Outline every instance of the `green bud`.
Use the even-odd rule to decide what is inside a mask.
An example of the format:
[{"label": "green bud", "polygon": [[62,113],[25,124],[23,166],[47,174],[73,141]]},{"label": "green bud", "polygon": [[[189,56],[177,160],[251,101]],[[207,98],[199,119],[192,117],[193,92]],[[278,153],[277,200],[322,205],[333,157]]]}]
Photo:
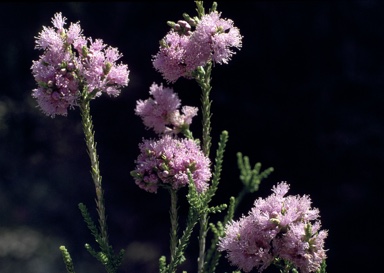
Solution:
[{"label": "green bud", "polygon": [[196,169],[196,162],[191,162],[188,167],[191,173],[193,173]]},{"label": "green bud", "polygon": [[217,4],[218,6],[217,2],[213,2],[212,4],[212,8],[211,6],[210,12],[215,12],[217,9]]},{"label": "green bud", "polygon": [[204,75],[205,75],[205,71],[203,67],[202,66],[198,66],[196,69],[199,74]]},{"label": "green bud", "polygon": [[166,165],[168,164],[162,163],[161,162],[160,167],[161,169],[167,171],[169,171],[169,167]]},{"label": "green bud", "polygon": [[200,19],[196,16],[194,16],[193,19],[194,20],[196,25],[200,22]]},{"label": "green bud", "polygon": [[187,13],[183,13],[182,15],[185,20],[187,21],[191,19],[191,18]]},{"label": "green bud", "polygon": [[130,172],[130,174],[132,177],[141,179],[142,177],[143,176],[136,171],[134,170]]},{"label": "green bud", "polygon": [[224,32],[224,30],[222,26],[219,26],[218,28],[217,26],[216,33],[219,34]]},{"label": "green bud", "polygon": [[105,253],[101,252],[99,254],[100,261],[104,264],[106,264],[104,265],[108,264],[109,259],[108,258],[108,257]]},{"label": "green bud", "polygon": [[67,63],[68,62],[64,61],[60,63],[60,66],[61,70],[62,68],[66,68],[67,67]]},{"label": "green bud", "polygon": [[287,211],[288,210],[284,207],[282,207],[281,212],[282,215],[286,215],[285,214]]},{"label": "green bud", "polygon": [[183,18],[192,26],[196,26],[196,20],[195,20],[188,15],[187,13],[183,13]]},{"label": "green bud", "polygon": [[83,46],[82,49],[82,54],[84,57],[88,57],[87,56],[89,52],[87,47],[85,46]]},{"label": "green bud", "polygon": [[105,65],[104,70],[103,68],[103,73],[106,75],[109,73],[112,67],[112,64],[109,62],[108,61]]},{"label": "green bud", "polygon": [[47,88],[45,89],[49,88],[48,84],[45,82],[41,81],[37,83],[39,84],[38,85],[43,88]]},{"label": "green bud", "polygon": [[306,224],[304,228],[305,230],[305,240],[308,242],[312,236],[312,226],[309,222],[308,224]]},{"label": "green bud", "polygon": [[167,41],[166,43],[165,39],[161,39],[159,42],[159,43],[162,48],[167,48],[168,46]]},{"label": "green bud", "polygon": [[277,225],[281,224],[280,223],[280,220],[276,218],[271,218],[270,221],[271,222]]},{"label": "green bud", "polygon": [[174,28],[176,24],[175,22],[171,21],[167,21],[167,25],[171,27],[172,28]]}]

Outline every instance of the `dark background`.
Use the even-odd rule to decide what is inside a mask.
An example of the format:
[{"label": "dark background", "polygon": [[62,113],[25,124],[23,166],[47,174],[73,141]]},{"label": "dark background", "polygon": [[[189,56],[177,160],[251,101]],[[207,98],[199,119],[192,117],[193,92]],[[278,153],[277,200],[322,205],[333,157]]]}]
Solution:
[{"label": "dark background", "polygon": [[[227,65],[216,65],[212,75],[213,149],[222,130],[229,130],[229,141],[225,156],[223,178],[214,203],[224,202],[241,189],[236,164],[236,152],[240,151],[249,156],[252,164],[261,161],[263,168],[273,166],[276,170],[262,183],[259,192],[246,197],[235,217],[248,211],[257,197],[269,196],[271,187],[280,181],[287,181],[291,186],[290,194],[310,194],[314,206],[320,209],[323,228],[330,231],[325,245],[328,250],[328,272],[380,272],[383,238],[380,224],[384,210],[380,198],[384,157],[384,82],[384,1],[269,1],[235,2],[217,2],[223,18],[232,18],[243,36],[243,47]],[[183,11],[195,16],[195,3],[190,2],[114,2],[106,3],[72,2],[4,3],[0,4],[0,228],[0,273],[64,273],[65,269],[58,247],[64,244],[73,256],[76,272],[105,272],[82,246],[87,242],[95,246],[76,205],[83,201],[95,217],[93,188],[78,109],[70,111],[68,117],[49,118],[40,112],[30,92],[37,86],[30,71],[32,60],[37,60],[42,51],[34,50],[35,38],[44,26],[51,26],[52,15],[60,10],[70,23],[79,21],[86,37],[102,38],[105,43],[118,48],[130,70],[130,82],[118,98],[101,97],[91,102],[91,108],[104,185],[111,244],[117,249],[125,248],[127,252],[120,272],[158,272],[158,257],[168,253],[169,225],[169,194],[165,191],[151,194],[139,189],[130,176],[142,137],[154,137],[153,132],[146,131],[133,110],[137,99],[147,99],[150,84],[165,82],[152,66],[151,56],[157,53],[159,41],[169,29],[165,21],[182,19]],[[185,105],[199,106],[200,90],[195,82],[181,79],[173,86]],[[188,250],[185,269],[195,272],[196,249],[195,240]],[[199,136],[201,128],[199,115],[190,128]],[[221,272],[233,270],[223,258]],[[185,208],[181,202],[181,221],[185,216]],[[206,9],[212,4],[206,0]]]}]

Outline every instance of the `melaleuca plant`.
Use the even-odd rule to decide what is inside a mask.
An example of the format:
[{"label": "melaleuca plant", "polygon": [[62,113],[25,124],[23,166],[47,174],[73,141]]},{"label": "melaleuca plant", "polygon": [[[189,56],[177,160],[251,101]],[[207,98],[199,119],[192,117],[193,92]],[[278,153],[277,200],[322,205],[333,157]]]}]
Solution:
[{"label": "melaleuca plant", "polygon": [[[211,100],[210,95],[213,90],[211,84],[212,72],[217,65],[228,64],[232,58],[242,47],[242,36],[232,20],[222,18],[215,1],[206,13],[202,1],[196,1],[196,15],[183,14],[181,20],[168,22],[169,30],[160,42],[158,52],[152,56],[153,68],[161,74],[167,85],[154,82],[149,88],[149,97],[136,102],[134,112],[142,121],[145,128],[153,131],[154,136],[139,143],[139,153],[135,161],[135,168],[130,172],[133,183],[150,194],[161,194],[165,189],[170,195],[170,230],[169,253],[159,256],[159,273],[177,273],[186,259],[186,252],[192,241],[196,239],[199,251],[195,253],[197,273],[215,273],[223,254],[230,265],[234,266],[236,272],[257,270],[261,272],[273,264],[283,273],[296,272],[307,273],[311,272],[326,273],[326,251],[323,243],[329,232],[321,229],[319,210],[311,207],[310,196],[286,196],[290,186],[285,181],[273,186],[270,197],[256,199],[248,214],[234,220],[235,211],[245,195],[257,191],[262,180],[268,177],[274,168],[261,169],[261,162],[251,166],[250,159],[239,152],[237,156],[239,179],[243,186],[242,190],[223,204],[214,204],[214,198],[220,185],[225,151],[229,133],[223,129],[217,142],[217,150],[211,155],[212,138],[211,133]],[[121,88],[127,86],[129,73],[127,65],[115,63],[122,56],[116,48],[108,47],[101,39],[94,40],[83,36],[79,23],[71,24],[68,29],[64,28],[66,18],[57,12],[52,19],[53,27],[44,27],[36,39],[36,48],[45,51],[38,61],[33,61],[32,72],[38,86],[32,93],[42,111],[48,116],[67,115],[69,109],[79,107],[87,149],[91,163],[91,173],[96,192],[96,208],[99,217],[97,225],[92,219],[85,204],[79,204],[80,211],[100,250],[95,250],[89,243],[84,246],[105,268],[107,273],[118,272],[124,253],[123,249],[116,254],[109,242],[102,185],[93,127],[90,112],[90,101],[104,93],[113,96],[119,95]],[[201,106],[184,106],[171,85],[180,79],[191,81],[199,90]],[[65,246],[59,246],[68,273],[75,273],[71,256]],[[202,134],[194,134],[189,127],[199,117],[201,122]],[[185,217],[179,217],[180,197],[186,201],[187,213]],[[213,213],[220,221],[211,221]],[[186,194],[179,189],[186,188]],[[195,229],[198,238],[193,237]],[[193,135],[202,135],[198,139]]]},{"label": "melaleuca plant", "polygon": [[[53,27],[44,27],[36,38],[36,49],[43,50],[43,54],[32,65],[31,69],[38,86],[32,93],[43,113],[53,118],[57,115],[67,116],[68,110],[79,106],[82,119],[82,124],[87,150],[91,163],[91,173],[95,188],[98,218],[98,226],[93,222],[85,204],[78,204],[86,223],[100,249],[96,250],[88,244],[85,245],[86,249],[99,261],[103,264],[108,273],[115,273],[120,264],[123,256],[123,250],[116,254],[109,242],[105,212],[104,197],[94,134],[92,119],[90,112],[90,102],[104,93],[115,97],[119,95],[122,88],[128,85],[129,79],[128,65],[117,62],[122,56],[117,49],[107,45],[100,39],[93,40],[84,36],[79,23],[73,23],[66,29],[66,18],[60,13],[56,13],[52,19]],[[69,253],[65,246],[60,246],[68,273],[74,272],[74,267]]]}]

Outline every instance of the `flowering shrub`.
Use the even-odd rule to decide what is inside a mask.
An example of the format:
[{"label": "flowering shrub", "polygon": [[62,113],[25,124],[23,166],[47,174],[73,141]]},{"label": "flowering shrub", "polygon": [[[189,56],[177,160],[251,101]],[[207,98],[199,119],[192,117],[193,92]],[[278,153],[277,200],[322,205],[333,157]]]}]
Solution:
[{"label": "flowering shrub", "polygon": [[228,252],[227,256],[230,261],[248,273],[254,267],[261,271],[267,267],[272,263],[277,263],[282,260],[291,264],[302,272],[315,272],[319,270],[322,262],[326,258],[324,247],[324,240],[327,236],[327,231],[320,229],[319,210],[310,207],[311,201],[308,196],[285,196],[288,191],[289,187],[288,183],[283,182],[272,188],[274,193],[265,199],[260,198],[255,201],[254,206],[249,212],[248,216],[244,216],[238,221],[231,221],[226,227],[225,236],[220,239],[219,246],[219,250]]},{"label": "flowering shrub", "polygon": [[[272,188],[273,194],[264,199],[259,197],[249,212],[238,220],[234,220],[234,213],[245,194],[257,192],[260,184],[274,169],[269,168],[262,171],[260,162],[252,168],[248,157],[238,153],[238,166],[243,189],[236,197],[231,197],[225,204],[211,205],[220,183],[224,153],[228,137],[228,131],[221,132],[215,156],[211,156],[211,72],[215,64],[227,64],[242,46],[242,36],[232,20],[222,18],[215,1],[207,14],[201,1],[196,1],[197,15],[192,17],[183,13],[183,19],[168,23],[170,30],[160,42],[159,50],[152,58],[153,66],[163,77],[167,84],[173,84],[181,78],[195,81],[201,90],[201,107],[183,105],[173,88],[154,83],[149,87],[149,98],[137,101],[134,112],[142,121],[145,128],[154,132],[154,138],[143,139],[139,146],[139,153],[130,177],[138,187],[150,193],[157,193],[163,189],[169,192],[171,201],[170,212],[170,254],[159,257],[159,273],[176,272],[186,259],[185,252],[189,244],[194,228],[198,227],[197,273],[215,272],[223,252],[230,265],[246,272],[257,270],[261,272],[273,264],[283,272],[326,272],[326,251],[323,244],[329,232],[321,229],[319,210],[311,207],[311,199],[307,196],[287,196],[290,185],[283,181]],[[31,69],[38,86],[32,93],[43,113],[51,117],[68,115],[68,110],[79,106],[96,195],[97,225],[90,215],[86,206],[80,202],[79,207],[88,228],[95,239],[98,249],[86,243],[85,248],[105,267],[107,273],[117,272],[124,256],[124,249],[116,253],[109,241],[104,202],[104,197],[89,102],[105,93],[116,98],[129,81],[128,65],[117,62],[122,56],[117,49],[106,45],[102,40],[85,37],[79,23],[73,23],[66,29],[66,18],[57,12],[52,19],[53,27],[44,27],[36,38],[36,49],[44,51],[38,60],[33,62]],[[178,223],[178,197],[186,198],[188,206],[187,220],[185,224]],[[74,264],[66,246],[60,246],[67,272],[74,273]],[[189,125],[198,117],[202,120],[201,138],[194,137]],[[211,222],[209,217],[213,214],[222,215],[221,221]],[[182,195],[178,191],[186,187],[189,193]]]}]

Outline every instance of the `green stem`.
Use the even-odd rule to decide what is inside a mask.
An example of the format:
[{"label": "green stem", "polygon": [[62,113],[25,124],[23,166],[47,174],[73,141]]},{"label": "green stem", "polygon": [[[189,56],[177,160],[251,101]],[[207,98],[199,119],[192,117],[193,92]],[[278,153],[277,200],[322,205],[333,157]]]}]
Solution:
[{"label": "green stem", "polygon": [[177,243],[178,220],[177,209],[177,191],[172,189],[169,190],[171,196],[171,200],[170,219],[171,223],[170,242],[170,252],[171,256],[170,260],[171,262],[175,259]]},{"label": "green stem", "polygon": [[[202,149],[205,156],[209,157],[211,144],[211,104],[212,102],[209,97],[211,89],[211,79],[212,63],[208,62],[204,67],[205,68],[200,67],[197,75],[196,79],[202,91],[201,97],[202,109]],[[200,273],[202,273],[204,269],[205,257],[205,243],[207,232],[208,221],[207,220],[208,216],[208,212],[205,211],[200,218],[199,246],[198,271]]]},{"label": "green stem", "polygon": [[85,136],[85,140],[89,157],[91,162],[91,173],[95,188],[96,192],[96,199],[97,211],[99,218],[100,231],[102,240],[101,245],[108,246],[108,237],[105,210],[103,193],[102,184],[102,178],[100,174],[98,158],[94,136],[92,118],[90,114],[90,101],[85,97],[80,104],[80,108],[82,120],[83,131]]},{"label": "green stem", "polygon": [[[228,131],[223,131],[221,135],[216,154],[213,176],[212,177],[212,182],[207,194],[206,195],[206,203],[208,204],[213,196],[215,195],[221,176],[224,153],[227,141],[228,141]],[[221,253],[217,252],[217,243],[219,239],[218,236],[220,235],[216,232],[214,232],[214,237],[212,238],[210,246],[206,252],[204,270],[205,273],[214,273]],[[228,211],[226,216],[225,216],[223,224],[225,224],[228,220],[226,219],[232,219],[233,213],[234,202],[234,198],[231,198],[230,201]]]},{"label": "green stem", "polygon": [[211,104],[212,102],[209,97],[212,88],[210,83],[211,79],[212,64],[209,61],[204,68],[204,72],[200,74],[196,79],[198,83],[202,90],[201,100],[202,106],[202,136],[203,142],[202,146],[203,152],[208,158],[209,156],[211,144],[211,115],[212,117],[211,110]]},{"label": "green stem", "polygon": [[235,200],[234,210],[236,210],[238,206],[241,202],[246,194],[248,193],[248,189],[244,186],[241,191],[240,193],[239,191],[239,193]]},{"label": "green stem", "polygon": [[197,222],[199,215],[192,209],[190,209],[188,216],[187,225],[180,239],[175,251],[175,258],[171,261],[167,270],[168,273],[175,273],[178,265],[179,265],[184,261],[184,257],[183,254],[188,244],[194,227]]},{"label": "green stem", "polygon": [[205,213],[201,216],[200,223],[199,242],[199,248],[198,267],[198,273],[202,273],[204,272],[205,258],[205,249],[206,239],[208,227],[208,215],[209,214]]}]

